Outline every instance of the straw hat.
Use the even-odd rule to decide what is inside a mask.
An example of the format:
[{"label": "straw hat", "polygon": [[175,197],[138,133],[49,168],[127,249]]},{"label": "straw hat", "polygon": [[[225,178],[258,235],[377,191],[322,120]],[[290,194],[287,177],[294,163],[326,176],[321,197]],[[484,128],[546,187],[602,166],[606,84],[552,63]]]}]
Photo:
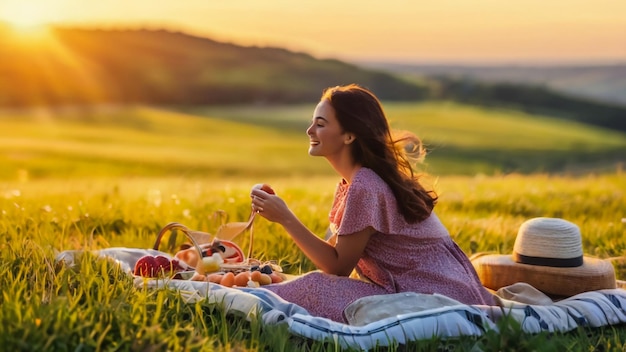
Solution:
[{"label": "straw hat", "polygon": [[523,223],[520,227],[516,238],[512,255],[484,255],[472,258],[472,262],[483,285],[488,288],[494,290],[520,282],[524,282],[549,295],[558,296],[570,296],[587,291],[615,288],[616,284],[614,268],[610,262],[583,255],[581,234],[578,226],[564,219],[540,217],[531,219]]}]

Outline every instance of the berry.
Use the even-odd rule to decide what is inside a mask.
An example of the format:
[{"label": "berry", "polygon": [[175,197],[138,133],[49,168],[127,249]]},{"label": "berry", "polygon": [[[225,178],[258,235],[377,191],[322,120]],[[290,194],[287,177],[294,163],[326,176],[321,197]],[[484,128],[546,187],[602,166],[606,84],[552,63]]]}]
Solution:
[{"label": "berry", "polygon": [[272,274],[273,271],[270,265],[266,265],[262,267],[261,266],[260,272],[267,275]]}]

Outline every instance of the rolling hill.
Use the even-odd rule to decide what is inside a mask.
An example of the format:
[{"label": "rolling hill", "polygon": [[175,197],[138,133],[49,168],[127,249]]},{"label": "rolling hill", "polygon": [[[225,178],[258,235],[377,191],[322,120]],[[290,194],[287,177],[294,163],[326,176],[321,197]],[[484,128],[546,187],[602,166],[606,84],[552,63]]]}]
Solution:
[{"label": "rolling hill", "polygon": [[419,65],[390,63],[362,62],[363,67],[385,70],[407,78],[412,77],[417,80],[430,82],[436,88],[431,96],[484,106],[497,106],[514,108],[533,113],[545,113],[617,130],[626,131],[626,64],[565,66],[511,66],[503,65],[485,66]]},{"label": "rolling hill", "polygon": [[581,98],[601,102],[626,106],[626,63],[586,65],[581,64],[573,65],[476,65],[472,66],[454,65],[435,65],[401,64],[378,62],[361,62],[361,66],[375,69],[379,69],[403,75],[422,77],[435,77],[446,76],[450,78],[464,79],[486,83],[497,84],[497,83],[520,84],[542,87]]},{"label": "rolling hill", "polygon": [[[159,107],[128,106],[85,108],[74,110],[43,111],[39,114],[0,111],[0,180],[63,178],[172,177],[229,180],[254,176],[260,178],[298,178],[304,180],[320,176],[334,176],[335,172],[323,158],[312,158],[307,155],[308,139],[304,132],[309,123],[314,104],[299,105],[194,107],[183,110]],[[486,109],[451,103],[432,102],[420,103],[389,102],[384,105],[393,128],[413,131],[423,139],[429,152],[424,168],[432,175],[518,173],[546,173],[604,171],[613,172],[625,162],[626,134],[543,116],[498,109]]]},{"label": "rolling hill", "polygon": [[247,47],[165,30],[132,29],[54,28],[38,37],[19,36],[8,28],[0,26],[0,107],[67,106],[102,104],[140,104],[166,106],[228,105],[243,104],[285,104],[316,101],[325,87],[349,83],[358,83],[372,89],[383,101],[413,101],[436,100],[455,101],[478,106],[499,107],[552,116],[626,132],[626,107],[572,96],[541,86],[512,83],[493,83],[470,79],[445,76],[422,76],[388,68],[374,69],[332,59],[319,59],[305,53],[298,53],[279,48]]},{"label": "rolling hill", "polygon": [[393,100],[414,100],[426,97],[426,89],[385,72],[366,69],[333,59],[321,60],[304,53],[297,53],[278,48],[246,47],[164,30],[113,30],[53,28],[46,38],[34,43],[19,39],[8,30],[0,31],[0,106],[58,105],[100,103],[138,103],[168,105],[253,103],[285,103],[313,101],[319,98],[323,89],[329,86],[358,82],[378,92],[381,98]]}]

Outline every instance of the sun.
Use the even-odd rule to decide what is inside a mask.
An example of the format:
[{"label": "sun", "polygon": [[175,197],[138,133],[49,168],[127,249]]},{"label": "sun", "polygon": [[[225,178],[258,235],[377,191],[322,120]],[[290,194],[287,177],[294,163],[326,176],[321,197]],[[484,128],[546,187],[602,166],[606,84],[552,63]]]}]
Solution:
[{"label": "sun", "polygon": [[5,0],[0,3],[0,21],[8,22],[14,29],[21,30],[28,30],[39,27],[44,27],[51,21],[49,9],[45,2],[32,1],[26,0]]},{"label": "sun", "polygon": [[0,2],[0,22],[4,22],[9,25],[16,39],[33,43],[39,42],[47,38],[49,34],[48,26],[52,20],[50,16],[49,8],[45,1],[27,0],[4,0]]}]

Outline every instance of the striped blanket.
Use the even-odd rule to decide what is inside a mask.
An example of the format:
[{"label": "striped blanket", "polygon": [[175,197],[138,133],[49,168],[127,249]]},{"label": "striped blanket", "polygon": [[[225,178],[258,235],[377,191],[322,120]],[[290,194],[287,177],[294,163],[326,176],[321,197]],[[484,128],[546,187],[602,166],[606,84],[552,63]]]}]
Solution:
[{"label": "striped blanket", "polygon": [[[208,299],[210,303],[221,304],[227,312],[251,318],[258,313],[265,324],[287,324],[290,332],[301,337],[320,341],[331,340],[345,347],[367,350],[377,347],[389,346],[436,337],[480,336],[489,330],[497,330],[497,325],[489,317],[481,307],[460,304],[404,313],[382,319],[360,326],[350,325],[311,315],[302,308],[286,301],[269,291],[262,289],[234,289],[211,283],[180,280],[160,281],[139,279],[136,284],[156,288],[168,287],[178,290],[189,300]],[[552,332],[566,332],[581,327],[597,327],[622,324],[626,323],[626,289],[608,289],[583,293],[548,305],[535,305],[518,303],[502,309],[504,314],[519,322],[523,331],[529,333]]]},{"label": "striped blanket", "polygon": [[[286,324],[292,334],[306,338],[321,341],[333,341],[345,348],[368,350],[377,347],[390,346],[434,337],[480,336],[490,330],[498,330],[497,325],[486,312],[485,307],[451,303],[440,307],[411,310],[359,325],[344,324],[309,314],[304,308],[284,300],[270,291],[260,288],[231,288],[212,283],[181,280],[148,279],[136,276],[134,285],[142,287],[178,290],[189,302],[206,299],[210,303],[222,305],[226,312],[250,318],[260,317],[265,324]],[[504,307],[492,307],[521,324],[522,330],[527,333],[554,332],[566,332],[582,327],[599,327],[626,323],[626,290],[621,288],[586,292],[548,304],[526,304],[508,300]],[[123,248],[113,248],[99,251],[99,255],[113,260],[130,273],[136,259],[145,254],[156,254],[155,250],[142,250]],[[59,254],[56,259],[71,262],[75,252],[67,251]],[[416,293],[416,300],[421,296]]]}]

